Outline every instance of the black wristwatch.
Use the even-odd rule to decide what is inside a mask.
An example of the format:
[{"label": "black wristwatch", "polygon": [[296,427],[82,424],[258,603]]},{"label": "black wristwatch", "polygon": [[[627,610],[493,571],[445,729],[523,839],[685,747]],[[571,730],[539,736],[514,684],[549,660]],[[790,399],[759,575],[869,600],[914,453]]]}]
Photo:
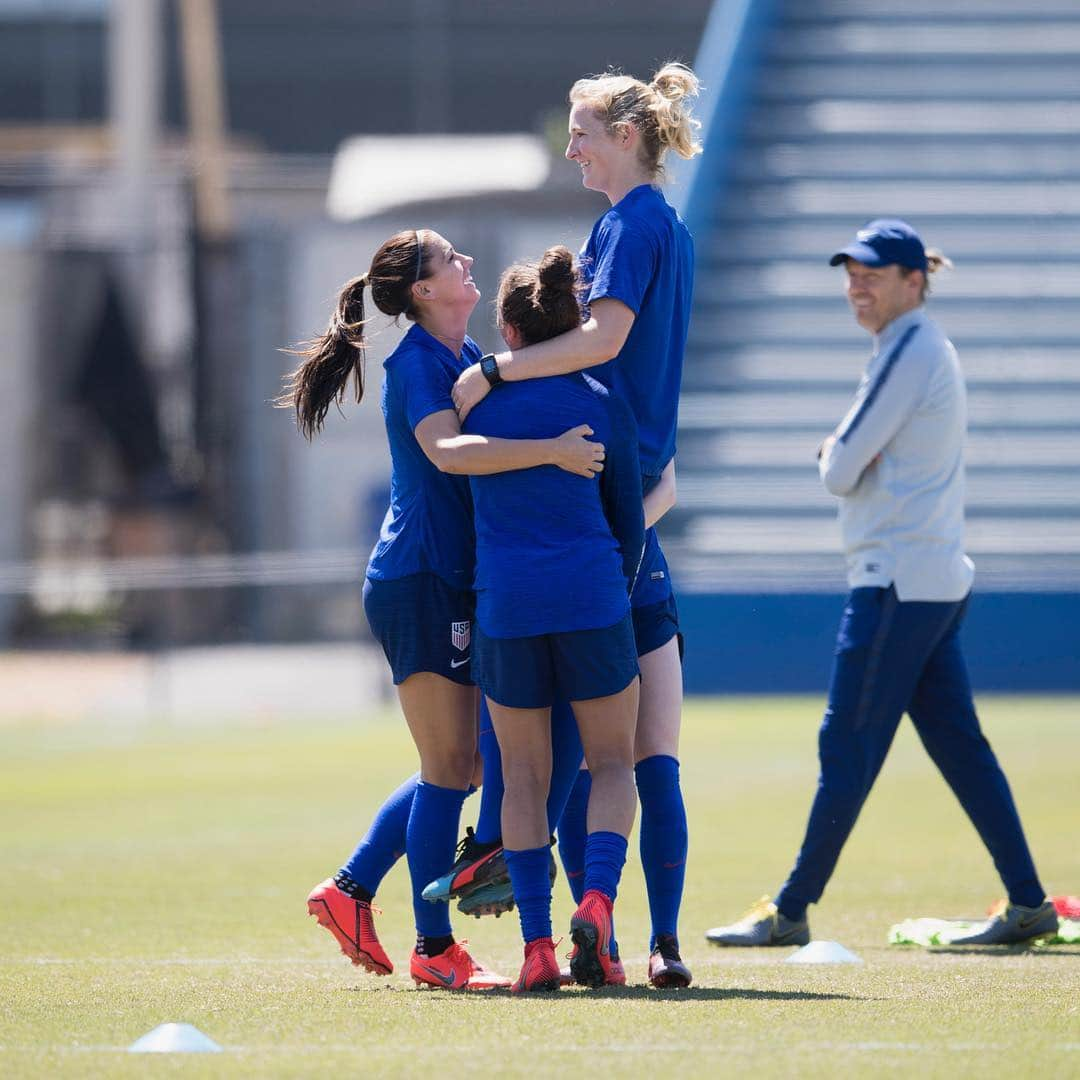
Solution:
[{"label": "black wristwatch", "polygon": [[503,381],[500,374],[496,358],[494,354],[486,354],[479,361],[480,368],[483,374],[492,388],[499,386]]}]

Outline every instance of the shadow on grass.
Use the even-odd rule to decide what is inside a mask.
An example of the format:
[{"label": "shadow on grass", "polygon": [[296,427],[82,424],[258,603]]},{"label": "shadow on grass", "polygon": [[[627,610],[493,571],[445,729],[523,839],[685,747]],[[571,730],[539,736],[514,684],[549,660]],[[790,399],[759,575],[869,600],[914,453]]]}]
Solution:
[{"label": "shadow on grass", "polygon": [[929,955],[953,955],[993,957],[1018,956],[1071,958],[1075,960],[1080,954],[1080,947],[1070,944],[1061,944],[1034,947],[1024,943],[1014,945],[930,946],[923,951]]},{"label": "shadow on grass", "polygon": [[[524,995],[522,1000],[532,1000],[578,1002],[588,999],[665,1002],[678,1001],[732,1001],[739,1000],[808,1002],[834,1000],[853,1001],[881,1001],[885,998],[848,994],[789,990],[765,990],[737,987],[697,987],[663,990],[641,985],[618,987],[608,987],[592,990],[576,986],[559,991]],[[492,998],[518,998],[506,989],[496,989],[466,992],[439,989],[434,987],[417,989],[385,985],[381,987],[355,987],[343,988],[347,992],[369,993],[380,989],[402,993],[428,993],[441,996],[445,994],[480,1001]]]},{"label": "shadow on grass", "polygon": [[694,987],[664,990],[643,986],[609,987],[596,990],[575,989],[574,998],[584,995],[624,1000],[671,1001],[723,1001],[738,1000],[777,1001],[814,1001],[833,1000],[866,1001],[879,999],[849,994],[792,990],[767,990],[739,987]]}]

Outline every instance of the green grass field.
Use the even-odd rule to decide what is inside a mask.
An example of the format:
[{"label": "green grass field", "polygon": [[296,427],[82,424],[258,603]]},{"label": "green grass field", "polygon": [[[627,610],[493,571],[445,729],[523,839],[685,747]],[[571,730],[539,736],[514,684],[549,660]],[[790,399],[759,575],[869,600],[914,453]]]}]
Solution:
[{"label": "green grass field", "polygon": [[[304,910],[307,890],[341,863],[384,793],[414,766],[404,726],[388,711],[351,724],[122,730],[18,727],[0,731],[0,1076],[157,1076],[543,1075],[582,1071],[679,1076],[1080,1076],[1080,947],[974,953],[899,949],[885,944],[888,926],[908,916],[978,914],[1002,892],[987,854],[905,724],[822,906],[810,910],[814,936],[840,941],[865,959],[861,966],[807,967],[781,963],[790,950],[721,951],[702,940],[705,928],[729,920],[782,880],[799,840],[815,778],[819,699],[738,699],[688,701],[682,757],[692,845],[682,925],[683,952],[696,977],[688,992],[655,992],[644,987],[647,921],[640,867],[633,846],[618,905],[619,937],[632,987],[597,993],[574,989],[541,1000],[416,990],[404,974],[412,938],[404,864],[394,870],[380,894],[380,934],[399,972],[379,980],[354,969]],[[1074,698],[983,698],[982,718],[1013,785],[1045,884],[1053,892],[1080,892],[1080,701]],[[221,1055],[128,1056],[126,1046],[164,1021],[190,1021],[226,1048]],[[521,958],[516,916],[457,924],[477,955],[513,976]],[[556,927],[565,927],[572,906],[562,878],[556,885]]]}]

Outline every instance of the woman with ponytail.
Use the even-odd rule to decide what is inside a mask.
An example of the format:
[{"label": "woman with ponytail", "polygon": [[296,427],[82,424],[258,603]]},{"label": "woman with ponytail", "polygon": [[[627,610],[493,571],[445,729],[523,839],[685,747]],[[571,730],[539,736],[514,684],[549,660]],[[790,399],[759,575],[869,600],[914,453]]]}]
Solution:
[{"label": "woman with ponytail", "polygon": [[[581,751],[552,732],[552,706],[570,701],[593,780],[582,902],[571,923],[573,979],[590,987],[626,981],[611,934],[611,912],[636,806],[633,769],[639,671],[629,602],[645,537],[635,423],[628,406],[587,375],[574,373],[510,384],[485,400],[468,416],[465,432],[506,439],[545,439],[560,431],[568,419],[584,418],[606,446],[605,468],[598,484],[549,467],[471,478],[477,541],[475,675],[487,701],[503,762],[502,840],[525,943],[525,963],[513,991],[557,990],[561,979],[552,941],[549,863],[549,791],[569,752],[570,781],[577,769]],[[499,324],[507,344],[516,349],[549,339],[580,324],[579,281],[571,252],[561,247],[550,249],[538,264],[515,264],[502,275],[497,304]]]},{"label": "woman with ponytail", "polygon": [[409,969],[416,983],[456,989],[504,986],[510,982],[483,969],[453,937],[447,904],[422,900],[422,887],[453,861],[462,804],[470,789],[476,755],[478,697],[470,670],[475,545],[469,487],[464,475],[552,465],[590,479],[602,467],[603,445],[583,439],[590,431],[583,424],[552,438],[513,441],[462,434],[449,395],[454,379],[481,355],[465,328],[480,295],[469,272],[473,261],[432,230],[398,232],[379,248],[367,273],[344,286],[325,334],[301,351],[302,362],[290,377],[281,403],[294,407],[300,431],[310,439],[321,429],[331,404],[343,401],[351,383],[358,401],[364,392],[365,291],[379,312],[414,324],[384,364],[382,404],[392,459],[391,503],[365,573],[364,600],[366,616],[390,663],[401,706],[420,757],[420,772],[386,800],[367,836],[342,869],[310,893],[307,907],[330,930],[352,962],[383,975],[393,968],[375,933],[370,902],[383,876],[404,849],[408,857],[418,938]]},{"label": "woman with ponytail", "polygon": [[[567,158],[579,166],[584,187],[604,193],[611,205],[595,225],[581,253],[587,306],[583,322],[553,339],[498,354],[483,368],[475,364],[458,377],[453,398],[462,420],[496,385],[585,370],[630,406],[638,426],[641,473],[648,529],[641,567],[631,605],[641,673],[641,694],[635,748],[637,786],[642,808],[641,851],[652,920],[649,979],[657,987],[689,986],[692,976],[680,957],[677,934],[687,851],[687,826],[679,779],[678,747],[682,704],[681,638],[667,564],[652,526],[675,502],[674,464],[678,401],[693,289],[693,243],[688,229],[662,194],[663,162],[669,150],[687,159],[700,151],[689,103],[699,90],[696,75],[684,65],[668,62],[647,83],[619,73],[581,79],[571,87]],[[577,880],[571,862],[585,850],[579,807],[588,802],[589,776],[583,772],[559,828],[560,849],[572,888]]]}]

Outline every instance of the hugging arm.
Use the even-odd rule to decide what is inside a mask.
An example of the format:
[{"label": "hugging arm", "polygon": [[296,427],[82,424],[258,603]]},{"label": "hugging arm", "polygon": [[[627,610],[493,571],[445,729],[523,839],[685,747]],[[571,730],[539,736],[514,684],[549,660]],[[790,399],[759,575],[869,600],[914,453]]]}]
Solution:
[{"label": "hugging arm", "polygon": [[[548,340],[518,350],[496,354],[500,377],[505,381],[516,381],[574,372],[599,365],[616,357],[624,345],[635,318],[635,312],[621,301],[612,297],[592,301],[589,318],[581,325]],[[471,409],[483,399],[492,387],[475,363],[460,375],[453,389],[453,401],[461,420],[465,419]]]},{"label": "hugging arm", "polygon": [[593,433],[589,425],[579,425],[552,439],[507,439],[462,433],[457,415],[452,409],[444,409],[424,417],[414,428],[415,437],[427,457],[442,472],[465,475],[486,475],[545,465],[553,465],[577,475],[591,478],[604,469],[605,445],[585,438]]}]

